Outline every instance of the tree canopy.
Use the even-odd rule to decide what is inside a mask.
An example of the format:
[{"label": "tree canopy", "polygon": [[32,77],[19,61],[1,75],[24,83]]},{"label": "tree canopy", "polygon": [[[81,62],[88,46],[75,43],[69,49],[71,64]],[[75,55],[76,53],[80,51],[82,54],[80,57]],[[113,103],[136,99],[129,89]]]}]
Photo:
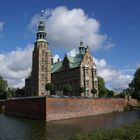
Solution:
[{"label": "tree canopy", "polygon": [[102,77],[98,76],[98,85],[99,97],[110,97],[114,96],[114,91],[110,90],[107,88],[106,88],[104,79]]},{"label": "tree canopy", "polygon": [[47,83],[45,86],[46,90],[51,92],[51,94],[54,92],[55,88],[53,83]]},{"label": "tree canopy", "polygon": [[80,87],[79,91],[80,93],[84,93],[86,91],[85,87]]},{"label": "tree canopy", "polygon": [[69,95],[70,92],[72,92],[72,87],[69,85],[64,85],[63,90],[64,94]]},{"label": "tree canopy", "polygon": [[6,99],[6,90],[7,92],[8,84],[6,80],[5,80],[0,76],[0,99]]},{"label": "tree canopy", "polygon": [[98,76],[98,85],[99,95],[100,97],[105,95],[105,89],[106,91],[104,79],[102,77]]},{"label": "tree canopy", "polygon": [[131,96],[134,98],[138,99],[139,101],[140,99],[140,68],[138,68],[135,73],[134,76],[133,80],[132,81],[129,85],[129,88],[128,88]]},{"label": "tree canopy", "polygon": [[91,88],[91,93],[95,95],[97,93],[97,89],[93,88],[92,90]]}]

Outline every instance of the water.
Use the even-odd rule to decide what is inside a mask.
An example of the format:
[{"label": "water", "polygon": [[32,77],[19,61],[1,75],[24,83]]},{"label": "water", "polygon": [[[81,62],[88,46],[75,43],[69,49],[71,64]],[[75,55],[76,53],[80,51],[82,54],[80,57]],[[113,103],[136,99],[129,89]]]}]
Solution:
[{"label": "water", "polygon": [[72,119],[57,121],[48,122],[44,122],[33,120],[26,119],[14,116],[2,114],[0,114],[0,140],[47,140],[47,139],[51,140],[56,139],[62,136],[66,136],[69,137],[77,132],[81,132],[84,133],[88,132],[93,131],[98,128],[116,128],[133,122],[140,118],[140,112],[115,112],[117,113],[106,114],[80,118]]}]

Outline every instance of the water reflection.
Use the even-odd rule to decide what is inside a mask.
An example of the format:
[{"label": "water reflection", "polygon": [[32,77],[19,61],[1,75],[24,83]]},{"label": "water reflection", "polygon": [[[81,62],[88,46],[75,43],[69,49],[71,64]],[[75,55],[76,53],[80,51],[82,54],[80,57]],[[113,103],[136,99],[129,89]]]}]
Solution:
[{"label": "water reflection", "polygon": [[120,112],[118,113],[114,113],[101,115],[85,117],[73,119],[64,120],[48,122],[44,122],[26,119],[9,115],[0,114],[0,140],[43,140],[50,139],[52,140],[61,136],[65,136],[69,137],[75,133],[80,132],[84,133],[92,131],[98,128],[114,128],[122,126],[122,125],[131,123],[140,118],[140,112]]}]

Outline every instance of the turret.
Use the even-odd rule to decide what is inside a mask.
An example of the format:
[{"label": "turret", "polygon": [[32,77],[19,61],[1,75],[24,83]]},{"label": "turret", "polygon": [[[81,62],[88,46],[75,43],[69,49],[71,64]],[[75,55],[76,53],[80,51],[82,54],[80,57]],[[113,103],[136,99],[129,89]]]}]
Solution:
[{"label": "turret", "polygon": [[85,54],[86,48],[84,47],[82,39],[81,40],[79,48],[79,53],[81,54]]},{"label": "turret", "polygon": [[36,34],[36,42],[41,42],[39,41],[43,42],[41,41],[46,42],[47,42],[46,36],[47,34],[45,30],[45,26],[43,18],[43,14],[42,12],[41,17],[40,22],[39,20],[38,30]]}]

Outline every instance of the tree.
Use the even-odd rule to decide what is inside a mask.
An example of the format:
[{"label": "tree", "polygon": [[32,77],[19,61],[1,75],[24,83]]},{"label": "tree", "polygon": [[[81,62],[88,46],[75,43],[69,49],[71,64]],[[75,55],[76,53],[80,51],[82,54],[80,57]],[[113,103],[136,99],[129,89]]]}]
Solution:
[{"label": "tree", "polygon": [[113,97],[114,95],[114,91],[110,90],[106,88],[106,93],[105,93],[107,97]]},{"label": "tree", "polygon": [[8,86],[8,84],[6,80],[4,80],[0,75],[0,99],[6,99],[6,94]]},{"label": "tree", "polygon": [[64,85],[63,90],[64,94],[69,95],[70,92],[72,92],[72,87],[69,85]]},{"label": "tree", "polygon": [[25,89],[23,88],[19,89],[21,88],[17,88],[15,92],[15,96],[18,97],[24,97],[25,95]]},{"label": "tree", "polygon": [[9,87],[7,91],[7,98],[11,98],[16,96],[15,95],[16,89],[11,87]]},{"label": "tree", "polygon": [[51,92],[51,95],[53,93],[55,89],[54,88],[54,84],[52,83],[48,83],[45,85],[45,89],[50,92]]},{"label": "tree", "polygon": [[129,85],[129,93],[132,97],[137,99],[140,100],[140,68],[138,68],[135,73],[134,76],[133,80],[132,81]]},{"label": "tree", "polygon": [[99,97],[105,96],[106,91],[104,79],[103,78],[98,76],[98,85]]},{"label": "tree", "polygon": [[81,93],[85,93],[86,90],[85,87],[80,87],[79,91],[80,93],[81,95]]},{"label": "tree", "polygon": [[93,88],[92,87],[91,92],[94,96],[97,92],[97,89]]}]

